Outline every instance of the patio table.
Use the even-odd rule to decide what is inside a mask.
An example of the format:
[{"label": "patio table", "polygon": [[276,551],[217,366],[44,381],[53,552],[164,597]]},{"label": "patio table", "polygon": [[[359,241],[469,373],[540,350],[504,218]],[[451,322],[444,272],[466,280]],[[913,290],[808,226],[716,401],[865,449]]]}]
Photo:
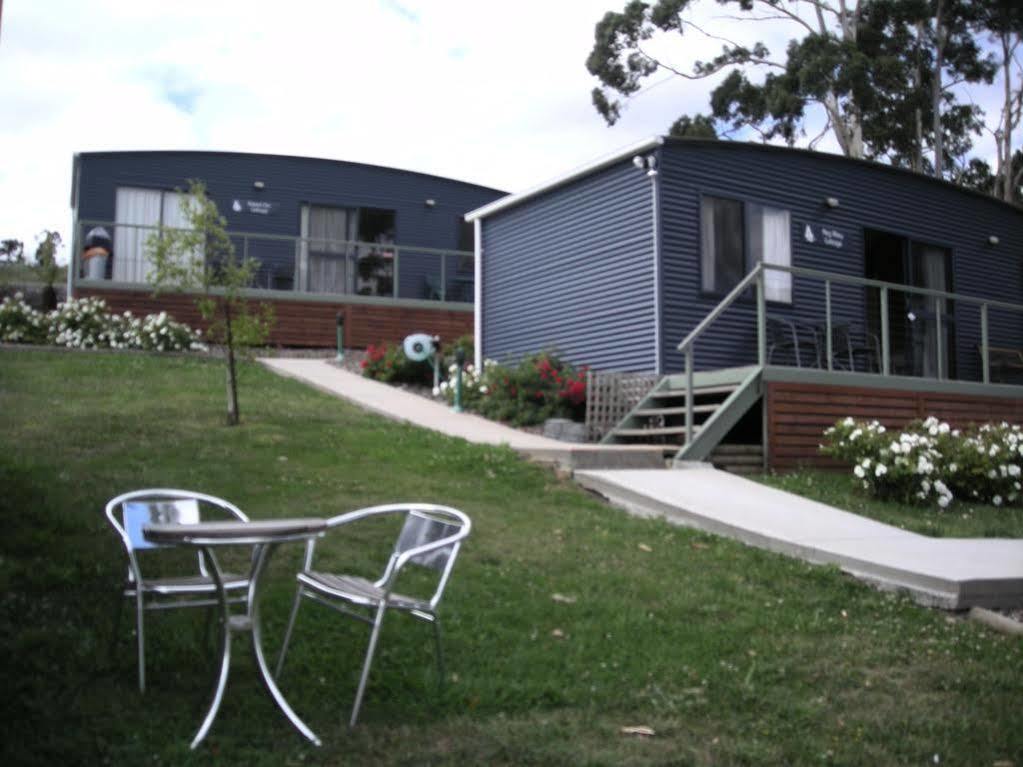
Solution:
[{"label": "patio table", "polygon": [[[279,543],[306,540],[321,536],[326,528],[326,521],[319,518],[301,518],[248,521],[204,522],[192,524],[150,524],[143,527],[143,536],[155,543],[193,547],[203,551],[216,586],[223,617],[220,666],[210,707],[191,744],[193,750],[205,738],[218,712],[226,685],[229,670],[231,635],[235,632],[250,632],[254,655],[264,683],[270,695],[289,720],[305,737],[318,746],[322,743],[313,732],[294,712],[278,688],[271,674],[263,652],[258,598],[261,580],[271,555]],[[232,614],[229,608],[221,571],[212,551],[213,547],[251,545],[253,550],[245,614]]]}]

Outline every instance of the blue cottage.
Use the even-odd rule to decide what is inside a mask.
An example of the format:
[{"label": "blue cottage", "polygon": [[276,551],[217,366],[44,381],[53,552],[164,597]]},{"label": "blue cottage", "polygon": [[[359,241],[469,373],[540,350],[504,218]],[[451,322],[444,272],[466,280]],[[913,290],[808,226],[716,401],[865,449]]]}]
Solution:
[{"label": "blue cottage", "polygon": [[843,415],[889,416],[893,424],[932,413],[959,421],[1023,417],[1023,210],[996,199],[908,171],[834,155],[756,144],[654,137],[548,184],[486,204],[465,216],[475,224],[479,294],[474,315],[478,355],[508,361],[545,348],[599,371],[642,371],[662,376],[656,390],[604,439],[623,442],[660,440],[676,458],[703,459],[723,441],[760,442],[767,465],[780,466],[814,458],[821,429]]}]

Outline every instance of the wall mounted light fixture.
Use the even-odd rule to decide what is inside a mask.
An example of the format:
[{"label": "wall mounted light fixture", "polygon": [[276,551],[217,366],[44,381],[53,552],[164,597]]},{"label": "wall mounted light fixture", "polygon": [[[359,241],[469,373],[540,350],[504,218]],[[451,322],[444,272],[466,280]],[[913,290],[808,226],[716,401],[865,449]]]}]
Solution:
[{"label": "wall mounted light fixture", "polygon": [[632,160],[634,166],[638,169],[647,171],[647,176],[652,178],[657,176],[658,172],[656,168],[657,158],[653,153],[645,157],[638,155],[634,156]]},{"label": "wall mounted light fixture", "polygon": [[256,190],[261,190],[265,188],[265,182],[261,180],[257,180],[253,182],[253,188],[258,189]]},{"label": "wall mounted light fixture", "polygon": [[990,235],[988,238],[989,245],[993,246],[997,246],[1000,241],[997,235]]},{"label": "wall mounted light fixture", "polygon": [[838,208],[840,204],[839,198],[828,196],[830,197],[826,197],[824,201],[826,206],[833,209]]},{"label": "wall mounted light fixture", "polygon": [[429,198],[424,201],[424,204],[428,207],[433,207],[437,204],[436,203],[435,199],[431,198]]}]

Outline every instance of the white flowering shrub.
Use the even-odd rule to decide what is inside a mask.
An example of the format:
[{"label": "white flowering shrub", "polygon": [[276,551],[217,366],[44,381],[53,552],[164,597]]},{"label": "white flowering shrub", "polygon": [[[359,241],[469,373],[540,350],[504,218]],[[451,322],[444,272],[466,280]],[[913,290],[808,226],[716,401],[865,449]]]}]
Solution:
[{"label": "white flowering shrub", "polygon": [[26,305],[19,293],[12,300],[8,298],[0,305],[0,341],[20,343],[48,343],[69,348],[95,349],[99,348],[167,351],[206,350],[200,331],[174,321],[164,312],[140,318],[134,317],[129,311],[119,315],[109,313],[105,301],[98,298],[73,299],[61,304],[46,315]]},{"label": "white flowering shrub", "polygon": [[866,422],[846,418],[824,432],[828,443],[821,447],[823,453],[848,463],[864,489],[881,498],[910,503],[935,503],[942,508],[947,508],[954,498],[998,505],[1019,503],[1021,499],[1021,474],[1023,470],[1023,434],[1019,425],[988,424],[961,432],[932,416],[922,421],[914,422],[898,433],[890,432],[876,421]]},{"label": "white flowering shrub", "polygon": [[[488,359],[484,361],[482,370],[477,369],[472,363],[465,365],[462,372],[462,407],[467,410],[478,410],[478,405],[489,392],[488,375],[497,369],[500,365],[494,360]],[[433,391],[434,397],[442,397],[450,403],[454,403],[458,368],[457,364],[453,363],[448,368],[446,376]]]},{"label": "white flowering shrub", "polygon": [[126,325],[125,338],[130,348],[158,351],[181,351],[190,350],[201,351],[207,349],[201,341],[201,330],[193,330],[189,326],[173,321],[164,311],[138,320],[127,312],[121,316]]},{"label": "white flowering shrub", "polygon": [[120,318],[109,314],[104,300],[96,298],[71,299],[61,304],[47,315],[49,326],[49,341],[53,344],[70,348],[129,348],[124,339],[124,324]]},{"label": "white flowering shrub", "polygon": [[22,293],[18,292],[12,297],[5,297],[0,305],[0,342],[37,344],[47,342],[48,326],[45,314],[34,309],[25,302]]}]

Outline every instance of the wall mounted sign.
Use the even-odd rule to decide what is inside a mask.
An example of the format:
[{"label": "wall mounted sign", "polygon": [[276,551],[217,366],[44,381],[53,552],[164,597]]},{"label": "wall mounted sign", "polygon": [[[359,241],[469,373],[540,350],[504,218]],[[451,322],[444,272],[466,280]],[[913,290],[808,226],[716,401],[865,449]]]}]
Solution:
[{"label": "wall mounted sign", "polygon": [[279,203],[263,201],[234,199],[232,205],[232,210],[237,213],[246,212],[253,214],[264,215],[268,215],[276,211]]},{"label": "wall mounted sign", "polygon": [[803,229],[803,239],[810,244],[818,244],[837,249],[844,249],[845,245],[845,234],[841,231],[833,227],[829,226],[807,223]]}]

